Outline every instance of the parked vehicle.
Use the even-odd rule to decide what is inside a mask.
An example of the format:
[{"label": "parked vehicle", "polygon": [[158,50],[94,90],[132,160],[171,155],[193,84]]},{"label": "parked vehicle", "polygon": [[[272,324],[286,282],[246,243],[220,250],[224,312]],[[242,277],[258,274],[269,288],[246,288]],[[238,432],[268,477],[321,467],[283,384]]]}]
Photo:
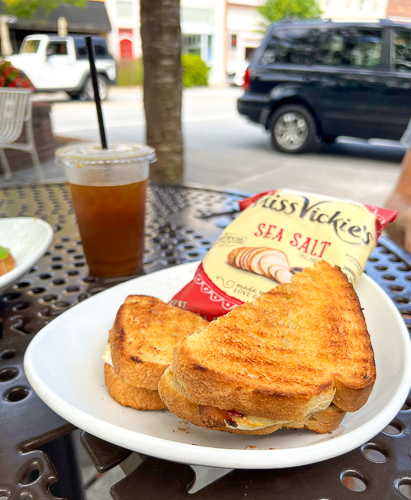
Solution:
[{"label": "parked vehicle", "polygon": [[328,21],[290,21],[274,24],[269,28],[246,71],[244,95],[238,99],[238,111],[254,122],[262,125],[271,132],[273,146],[278,150],[291,153],[300,153],[311,148],[317,137],[329,144],[341,135],[367,139],[376,138],[399,141],[411,117],[411,26],[385,20],[373,23],[344,23]]},{"label": "parked vehicle", "polygon": [[250,63],[250,60],[245,60],[234,64],[232,64],[227,67],[226,74],[226,82],[231,85],[239,86],[240,87],[244,85],[244,78],[245,72]]},{"label": "parked vehicle", "polygon": [[[27,36],[24,40],[19,53],[6,58],[17,68],[21,70],[31,81],[37,92],[48,92],[65,91],[71,98],[93,99],[93,91],[84,36],[72,36],[62,37],[39,34]],[[96,68],[98,73],[98,82],[101,99],[106,99],[108,94],[108,86],[115,83],[116,77],[116,69],[114,60],[108,52],[105,39],[101,37],[93,37],[93,43],[95,51]]]}]

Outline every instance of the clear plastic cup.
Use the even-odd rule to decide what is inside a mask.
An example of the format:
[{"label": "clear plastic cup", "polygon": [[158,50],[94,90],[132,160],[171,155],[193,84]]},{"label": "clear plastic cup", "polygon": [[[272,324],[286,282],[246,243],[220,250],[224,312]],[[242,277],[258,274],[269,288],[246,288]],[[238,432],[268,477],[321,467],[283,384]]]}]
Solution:
[{"label": "clear plastic cup", "polygon": [[144,250],[144,226],[146,191],[150,163],[156,160],[155,149],[144,145],[134,145],[116,144],[105,150],[95,145],[87,144],[61,148],[56,151],[56,164],[64,167],[66,178],[69,185],[85,254],[90,272],[98,276],[127,276],[142,266]]}]

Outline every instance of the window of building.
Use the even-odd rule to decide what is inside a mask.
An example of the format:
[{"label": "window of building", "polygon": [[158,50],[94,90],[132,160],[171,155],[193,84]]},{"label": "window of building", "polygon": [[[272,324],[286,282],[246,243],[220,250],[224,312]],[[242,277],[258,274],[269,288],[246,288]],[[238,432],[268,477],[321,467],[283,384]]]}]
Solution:
[{"label": "window of building", "polygon": [[316,28],[311,29],[305,28],[299,28],[276,31],[267,46],[260,60],[261,64],[285,63],[303,65],[323,65],[357,67],[375,67],[380,64],[382,44],[382,31],[377,29],[361,29],[348,27],[324,30]]},{"label": "window of building", "polygon": [[255,48],[253,47],[245,47],[245,59],[246,61],[250,61],[254,52]]},{"label": "window of building", "polygon": [[131,37],[133,34],[133,29],[129,29],[121,28],[119,29],[119,33],[120,37],[122,35],[127,35]]},{"label": "window of building", "polygon": [[237,34],[231,34],[230,38],[230,42],[231,50],[234,51],[237,49]]},{"label": "window of building", "polygon": [[394,62],[394,66],[397,71],[406,72],[411,71],[411,32],[405,31],[395,31],[395,47]]},{"label": "window of building", "polygon": [[183,35],[182,40],[182,50],[183,54],[188,54],[186,53],[200,55],[201,57],[201,35]]},{"label": "window of building", "polygon": [[47,56],[65,56],[68,54],[67,49],[67,43],[65,42],[49,42],[47,46],[47,48],[46,52]]},{"label": "window of building", "polygon": [[129,18],[133,16],[133,5],[132,1],[126,0],[117,0],[116,3],[117,16],[120,17],[125,18]]}]

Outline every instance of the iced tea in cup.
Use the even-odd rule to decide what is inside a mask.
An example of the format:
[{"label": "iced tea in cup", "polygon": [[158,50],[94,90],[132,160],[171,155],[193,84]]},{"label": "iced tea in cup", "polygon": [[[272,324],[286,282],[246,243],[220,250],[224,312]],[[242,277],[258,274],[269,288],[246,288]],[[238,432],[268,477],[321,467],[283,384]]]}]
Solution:
[{"label": "iced tea in cup", "polygon": [[64,167],[71,194],[86,258],[90,272],[98,276],[127,276],[142,266],[144,250],[144,225],[146,190],[150,163],[156,160],[154,149],[147,146],[118,144],[106,149],[93,145],[80,145],[61,148],[56,151],[56,164]]}]

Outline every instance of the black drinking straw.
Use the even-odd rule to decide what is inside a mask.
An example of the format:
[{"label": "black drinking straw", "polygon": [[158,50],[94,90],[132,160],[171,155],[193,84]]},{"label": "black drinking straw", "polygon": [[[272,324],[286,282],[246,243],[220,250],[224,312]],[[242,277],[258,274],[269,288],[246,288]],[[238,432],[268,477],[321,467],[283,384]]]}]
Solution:
[{"label": "black drinking straw", "polygon": [[102,149],[108,149],[107,143],[102,112],[101,103],[98,86],[98,81],[95,63],[93,46],[91,36],[85,37],[88,56],[91,76],[93,87],[94,97],[95,101],[98,120],[101,141]]}]

